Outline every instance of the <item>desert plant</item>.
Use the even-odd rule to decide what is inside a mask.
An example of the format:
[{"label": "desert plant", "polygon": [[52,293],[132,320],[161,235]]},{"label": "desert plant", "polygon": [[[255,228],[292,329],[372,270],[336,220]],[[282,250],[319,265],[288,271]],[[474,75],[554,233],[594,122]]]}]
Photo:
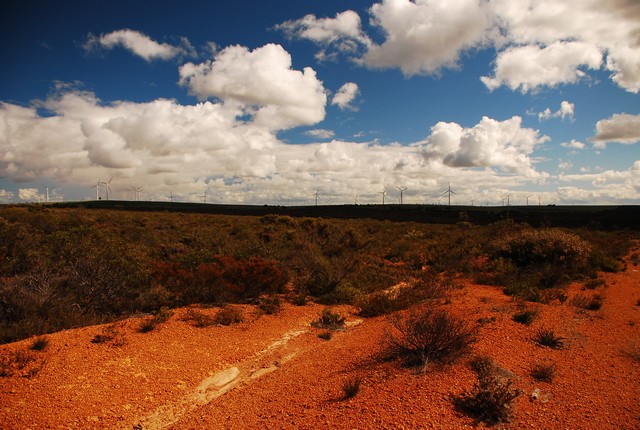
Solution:
[{"label": "desert plant", "polygon": [[31,344],[30,349],[36,351],[40,351],[45,350],[49,343],[49,339],[45,336],[38,336]]},{"label": "desert plant", "polygon": [[329,330],[339,330],[344,328],[344,323],[346,318],[337,313],[333,312],[330,308],[325,308],[322,312],[321,316],[311,324],[314,327],[319,328],[323,328]]},{"label": "desert plant", "polygon": [[91,340],[91,343],[98,344],[109,343],[113,346],[122,346],[126,344],[124,333],[120,332],[117,328],[115,324],[111,324],[105,327],[104,327],[102,331],[94,336]]},{"label": "desert plant", "polygon": [[472,367],[478,379],[472,390],[464,392],[453,400],[455,406],[462,412],[490,425],[510,421],[513,416],[513,402],[522,392],[514,387],[513,380],[509,373],[495,365],[490,358],[482,358],[478,361],[472,362]]},{"label": "desert plant", "polygon": [[591,278],[584,282],[584,285],[585,289],[589,289],[592,290],[605,285],[605,283],[604,279],[600,278]]},{"label": "desert plant", "polygon": [[161,308],[153,317],[149,319],[145,319],[138,328],[139,333],[146,333],[152,331],[159,325],[167,321],[172,315],[172,311],[166,308]]},{"label": "desert plant", "polygon": [[361,376],[354,376],[344,381],[342,387],[343,391],[343,395],[342,399],[345,400],[350,399],[356,396],[359,392],[362,380]]},{"label": "desert plant", "polygon": [[551,382],[555,376],[556,371],[556,367],[555,363],[536,363],[531,371],[531,376],[537,380],[547,382]]},{"label": "desert plant", "polygon": [[318,334],[318,336],[320,339],[327,340],[327,341],[331,339],[333,335],[333,333],[332,332],[328,330],[324,330]]},{"label": "desert plant", "polygon": [[260,298],[258,305],[259,309],[268,315],[273,315],[279,313],[281,309],[281,301],[278,296],[272,295],[274,296],[269,296]]},{"label": "desert plant", "polygon": [[587,310],[595,311],[601,309],[603,304],[603,298],[600,294],[596,294],[590,297],[587,297],[581,294],[576,294],[572,299],[570,303],[574,306]]},{"label": "desert plant", "polygon": [[524,309],[515,313],[512,318],[515,322],[526,325],[530,325],[534,321],[538,314],[537,310],[528,309]]},{"label": "desert plant", "polygon": [[423,307],[414,309],[403,316],[393,316],[390,320],[393,331],[388,334],[388,338],[390,345],[390,352],[406,359],[408,365],[420,365],[425,369],[428,364],[432,362],[443,363],[454,359],[464,353],[475,339],[475,329],[471,328],[466,322],[451,315],[446,310],[440,310],[429,307]]},{"label": "desert plant", "polygon": [[557,336],[553,330],[548,328],[539,328],[534,335],[533,340],[536,344],[554,349],[560,349],[564,347],[564,343],[565,339],[563,337]]},{"label": "desert plant", "polygon": [[189,308],[181,320],[184,321],[191,322],[194,327],[201,328],[208,327],[216,324],[216,319],[212,316],[206,314],[202,312]]},{"label": "desert plant", "polygon": [[29,378],[37,374],[44,365],[44,360],[40,358],[39,360],[33,352],[26,350],[19,350],[0,356],[0,377],[22,376]]},{"label": "desert plant", "polygon": [[214,319],[215,323],[226,326],[242,322],[243,318],[241,311],[237,308],[233,306],[226,305],[221,308],[216,315]]}]

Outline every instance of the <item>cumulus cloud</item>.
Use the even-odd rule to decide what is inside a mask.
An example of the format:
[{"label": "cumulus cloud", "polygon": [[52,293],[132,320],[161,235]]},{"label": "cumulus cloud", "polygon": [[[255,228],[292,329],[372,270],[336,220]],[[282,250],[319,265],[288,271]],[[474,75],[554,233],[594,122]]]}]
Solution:
[{"label": "cumulus cloud", "polygon": [[385,34],[385,40],[380,44],[371,44],[361,60],[362,64],[371,68],[399,68],[407,76],[436,73],[445,68],[458,68],[461,52],[486,45],[492,38],[495,30],[490,11],[484,1],[474,0],[455,0],[445,1],[423,0],[384,0],[371,6],[372,24],[380,29]]},{"label": "cumulus cloud", "polygon": [[513,90],[519,90],[524,93],[545,86],[552,87],[561,84],[575,83],[587,75],[581,68],[598,69],[602,63],[602,54],[596,46],[581,42],[554,42],[553,44],[543,47],[532,45],[512,47],[500,52],[495,62],[494,77],[484,76],[480,78],[485,85],[492,91],[504,84]]},{"label": "cumulus cloud", "polygon": [[586,146],[585,144],[577,140],[573,139],[569,142],[562,142],[560,145],[565,148],[575,149],[580,150],[584,149]]},{"label": "cumulus cloud", "polygon": [[18,191],[18,197],[20,200],[31,201],[39,201],[40,199],[40,195],[37,188],[20,188]]},{"label": "cumulus cloud", "polygon": [[614,114],[611,118],[601,120],[596,123],[596,135],[591,139],[596,147],[603,148],[607,143],[616,142],[626,144],[631,144],[640,142],[640,115],[623,114]]},{"label": "cumulus cloud", "polygon": [[331,105],[337,105],[340,109],[345,110],[356,110],[352,103],[359,94],[359,90],[358,85],[352,82],[348,82],[341,86],[337,93],[333,97],[331,101]]},{"label": "cumulus cloud", "polygon": [[328,139],[332,138],[336,135],[335,134],[332,130],[322,129],[313,129],[306,132],[304,133],[309,136],[321,139]]},{"label": "cumulus cloud", "polygon": [[292,58],[280,45],[268,44],[252,51],[243,46],[231,46],[224,49],[216,55],[214,59],[198,64],[188,63],[180,67],[180,84],[187,87],[190,93],[202,100],[214,98],[235,102],[243,106],[248,114],[252,114],[256,123],[272,129],[282,129],[302,125],[312,125],[322,120],[325,114],[326,94],[322,82],[317,79],[315,70],[307,67],[300,71],[292,69]]},{"label": "cumulus cloud", "polygon": [[538,113],[538,119],[541,121],[548,120],[552,118],[561,118],[563,121],[566,117],[573,121],[574,115],[574,104],[567,101],[562,101],[560,107],[556,112],[552,112],[550,108],[546,108],[543,112]]},{"label": "cumulus cloud", "polygon": [[[508,0],[490,0],[490,7],[499,19],[506,45],[511,47],[499,53],[494,71],[495,77],[483,80],[490,89],[503,84],[513,89],[519,87],[523,91],[543,85],[553,86],[564,83],[572,83],[580,79],[584,69],[598,68],[602,65],[611,72],[611,79],[627,91],[637,93],[640,89],[640,45],[637,41],[637,35],[640,30],[640,4],[635,0],[610,0],[606,1],[580,0],[561,2],[553,0],[526,0],[515,2]],[[543,80],[532,74],[528,80],[522,71],[535,70],[529,62],[536,58],[545,62]],[[566,53],[570,57],[563,60],[551,54]],[[517,60],[526,62],[524,69],[518,67]],[[607,60],[602,64],[598,60],[598,53]],[[583,57],[578,51],[580,46],[585,49]],[[551,68],[554,64],[559,68],[556,73]],[[551,52],[547,50],[555,46]]]},{"label": "cumulus cloud", "polygon": [[423,153],[426,158],[437,157],[445,164],[452,167],[496,167],[504,171],[529,177],[535,177],[541,174],[534,169],[531,155],[537,146],[548,140],[547,136],[540,136],[537,130],[522,127],[522,118],[515,116],[510,119],[501,122],[484,116],[473,128],[465,128],[456,123],[438,122],[431,130],[431,135],[426,139]]},{"label": "cumulus cloud", "polygon": [[195,50],[186,37],[181,39],[180,45],[173,45],[166,43],[159,43],[143,33],[129,29],[123,29],[96,36],[90,33],[87,37],[84,47],[88,52],[99,48],[111,50],[119,45],[147,61],[160,60],[168,60],[180,56],[195,56]]},{"label": "cumulus cloud", "polygon": [[300,19],[294,20],[290,20],[275,26],[275,29],[282,31],[290,38],[296,38],[309,40],[324,46],[332,45],[341,51],[350,53],[355,51],[358,44],[363,45],[367,45],[371,42],[361,29],[361,21],[359,16],[355,11],[349,10],[336,14],[335,18],[318,18],[312,14],[307,15]]},{"label": "cumulus cloud", "polygon": [[561,174],[558,179],[563,182],[569,182],[588,183],[592,186],[588,188],[571,185],[559,187],[558,192],[559,197],[563,200],[587,204],[618,204],[622,203],[633,204],[637,204],[637,196],[640,191],[640,160],[633,163],[629,169],[625,170],[608,170],[596,173],[566,174]]}]

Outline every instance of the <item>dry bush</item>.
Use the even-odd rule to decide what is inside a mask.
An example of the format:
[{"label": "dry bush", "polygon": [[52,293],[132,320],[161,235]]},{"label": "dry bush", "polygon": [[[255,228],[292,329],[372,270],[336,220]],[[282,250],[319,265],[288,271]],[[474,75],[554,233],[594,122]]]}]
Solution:
[{"label": "dry bush", "polygon": [[142,322],[138,328],[139,333],[146,333],[152,331],[157,328],[157,326],[165,322],[172,316],[173,312],[166,308],[161,308],[151,319],[146,319]]},{"label": "dry bush", "polygon": [[214,320],[216,324],[227,326],[239,323],[243,321],[243,316],[241,311],[237,307],[226,305],[220,309],[216,315]]},{"label": "dry bush", "polygon": [[45,336],[39,336],[31,343],[30,348],[31,350],[38,351],[43,351],[47,347],[49,343],[49,339]]},{"label": "dry bush", "polygon": [[512,317],[513,321],[526,325],[530,325],[535,319],[538,315],[538,311],[531,309],[524,309],[517,312]]},{"label": "dry bush", "polygon": [[362,377],[358,376],[354,376],[344,381],[342,387],[343,391],[343,395],[342,400],[347,400],[352,398],[356,396],[359,392],[362,381]]},{"label": "dry bush", "polygon": [[272,296],[262,297],[259,299],[258,306],[261,311],[268,315],[274,315],[280,312],[282,305],[280,298],[274,295]]},{"label": "dry bush", "polygon": [[602,295],[598,294],[595,294],[590,297],[585,296],[581,294],[577,294],[571,299],[570,304],[576,307],[587,310],[596,311],[601,309],[603,304],[604,299]]},{"label": "dry bush", "polygon": [[333,312],[330,308],[324,308],[321,315],[316,321],[312,322],[312,326],[317,328],[321,328],[334,331],[336,330],[340,330],[344,328],[344,323],[346,318],[337,313]]},{"label": "dry bush", "polygon": [[402,316],[396,314],[390,318],[391,330],[387,335],[392,355],[403,357],[409,365],[421,365],[424,369],[431,362],[442,363],[452,361],[468,350],[471,343],[475,341],[475,329],[469,326],[466,322],[451,315],[446,311],[429,307],[415,308]]},{"label": "dry bush", "polygon": [[458,410],[475,418],[479,421],[492,425],[503,422],[509,422],[513,416],[513,402],[521,393],[520,389],[515,388],[513,379],[509,373],[495,365],[489,357],[482,357],[471,362],[471,366],[479,379],[471,390],[463,392],[460,396],[453,399],[454,404]]},{"label": "dry bush", "polygon": [[555,334],[555,332],[551,329],[542,327],[538,329],[534,335],[533,340],[536,344],[554,349],[561,349],[564,347],[564,343],[565,339]]},{"label": "dry bush", "polygon": [[182,321],[190,322],[194,326],[198,328],[203,328],[211,326],[216,324],[216,318],[204,313],[191,308],[188,308],[184,316],[182,317]]},{"label": "dry bush", "polygon": [[555,363],[536,363],[531,371],[531,376],[537,380],[545,382],[552,382],[555,376],[556,372],[556,367]]},{"label": "dry bush", "polygon": [[44,359],[38,356],[33,352],[26,350],[18,350],[1,356],[0,357],[0,377],[5,377],[20,376],[30,378],[36,375],[41,370],[45,363]]},{"label": "dry bush", "polygon": [[104,327],[101,333],[97,334],[91,339],[91,343],[98,344],[107,343],[113,346],[117,347],[124,346],[126,343],[125,334],[117,329],[116,324],[111,324],[105,327]]}]

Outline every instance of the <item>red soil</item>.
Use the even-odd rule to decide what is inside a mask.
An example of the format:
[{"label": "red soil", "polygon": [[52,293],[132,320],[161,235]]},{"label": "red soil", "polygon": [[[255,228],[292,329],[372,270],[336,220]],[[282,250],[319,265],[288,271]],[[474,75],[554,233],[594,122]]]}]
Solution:
[{"label": "red soil", "polygon": [[[0,378],[0,429],[168,428],[175,429],[210,429],[277,428],[300,429],[334,428],[409,429],[420,428],[453,429],[485,426],[455,411],[451,399],[474,385],[475,377],[469,367],[469,358],[422,373],[401,366],[400,362],[381,359],[388,322],[385,317],[360,320],[351,307],[336,308],[352,324],[344,331],[335,332],[329,341],[317,337],[321,330],[309,326],[321,314],[321,305],[287,306],[276,316],[257,316],[255,308],[243,307],[245,322],[229,327],[196,328],[181,319],[187,310],[177,310],[169,320],[147,334],[136,331],[142,318],[134,318],[115,324],[115,339],[100,343],[91,343],[95,335],[107,333],[107,326],[94,326],[48,335],[49,345],[42,352],[28,351],[34,360],[13,375]],[[524,391],[515,401],[513,421],[496,427],[513,429],[640,429],[640,272],[630,262],[626,272],[602,275],[607,284],[594,291],[581,291],[581,285],[571,285],[568,302],[535,306],[540,314],[530,327],[511,320],[519,305],[497,288],[468,284],[452,293],[441,306],[479,326],[478,341],[472,346],[473,353],[491,356],[498,365],[514,374],[515,385]],[[566,339],[564,349],[554,350],[537,346],[531,341],[536,329],[547,326]],[[597,292],[605,297],[601,311],[585,311],[569,304],[575,294],[591,295]],[[544,362],[556,363],[556,378],[551,382],[540,382],[529,376],[534,364]],[[344,382],[361,376],[360,392],[350,400],[342,400]],[[27,351],[34,339],[0,346],[0,354],[5,359],[16,351]],[[535,401],[531,394],[538,387],[542,396]],[[199,311],[214,314],[215,309]]]}]

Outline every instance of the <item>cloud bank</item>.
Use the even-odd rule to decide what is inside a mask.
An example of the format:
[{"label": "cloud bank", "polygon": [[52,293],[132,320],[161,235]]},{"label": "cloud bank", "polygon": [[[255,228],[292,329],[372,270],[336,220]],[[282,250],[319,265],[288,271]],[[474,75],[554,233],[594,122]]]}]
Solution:
[{"label": "cloud bank", "polygon": [[125,49],[149,62],[155,60],[169,60],[181,56],[195,56],[195,50],[186,37],[181,39],[180,45],[173,45],[166,43],[159,43],[143,33],[129,29],[123,29],[96,36],[90,33],[87,37],[84,47],[89,52],[99,49],[111,50],[119,46]]}]

